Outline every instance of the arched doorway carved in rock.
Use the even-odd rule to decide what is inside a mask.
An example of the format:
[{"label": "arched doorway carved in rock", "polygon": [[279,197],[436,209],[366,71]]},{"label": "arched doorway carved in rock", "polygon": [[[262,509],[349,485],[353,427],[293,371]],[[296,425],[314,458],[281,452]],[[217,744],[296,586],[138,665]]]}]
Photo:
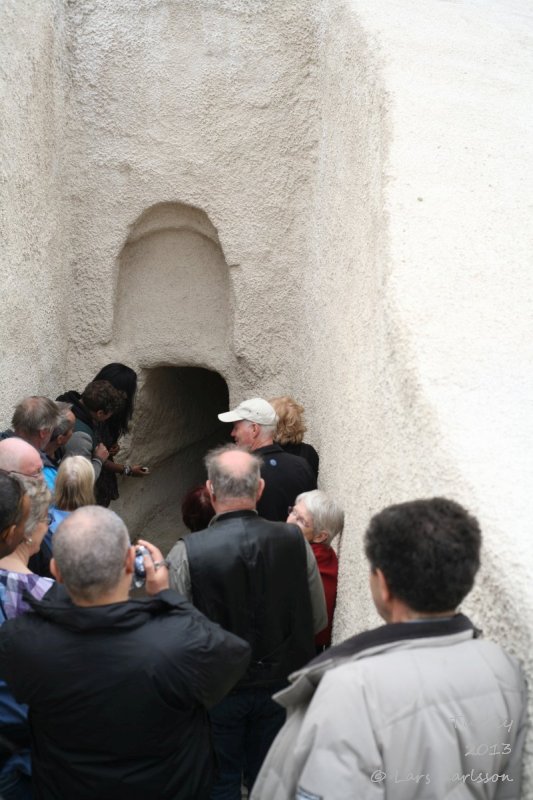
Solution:
[{"label": "arched doorway carved in rock", "polygon": [[232,343],[233,323],[229,270],[214,226],[203,210],[180,203],[164,202],[148,207],[134,222],[118,258],[118,268],[115,285],[112,346],[114,358],[135,367],[139,376],[139,388],[133,427],[126,451],[131,463],[146,463],[152,472],[147,478],[121,480],[121,498],[113,507],[126,521],[133,537],[141,535],[154,541],[165,553],[184,530],[181,521],[180,507],[184,492],[205,479],[203,457],[209,448],[228,438],[228,427],[218,422],[217,413],[228,408],[228,388],[223,375],[233,374],[235,360]]}]

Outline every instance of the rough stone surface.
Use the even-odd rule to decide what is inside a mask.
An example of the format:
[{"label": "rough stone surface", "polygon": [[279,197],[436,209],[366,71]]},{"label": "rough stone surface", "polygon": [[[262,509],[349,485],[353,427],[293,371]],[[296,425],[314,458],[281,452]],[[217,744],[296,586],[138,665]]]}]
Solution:
[{"label": "rough stone surface", "polygon": [[[85,384],[106,361],[123,360],[139,371],[141,385],[135,427],[124,449],[131,459],[149,462],[153,473],[144,481],[124,482],[119,507],[134,532],[150,531],[166,545],[181,531],[177,508],[184,490],[202,477],[201,454],[222,435],[212,416],[219,406],[253,395],[294,394],[306,405],[310,439],[321,452],[321,485],[347,505],[347,528],[340,547],[341,577],[334,636],[339,640],[377,621],[370,602],[361,542],[369,516],[387,503],[443,493],[461,501],[480,517],[485,537],[484,564],[476,589],[464,607],[483,629],[518,654],[533,678],[532,648],[533,616],[531,512],[533,368],[531,239],[533,10],[521,0],[381,0],[114,0],[39,0],[6,0],[0,5],[2,106],[1,143],[3,313],[0,322],[3,375],[0,400],[6,424],[16,401],[29,392],[51,393]],[[526,797],[532,797],[530,740]]]},{"label": "rough stone surface", "polygon": [[7,1],[0,4],[0,272],[3,304],[0,326],[0,352],[2,368],[2,385],[0,389],[3,417],[7,422],[11,416],[12,407],[21,397],[35,393],[53,393],[65,370],[67,306],[71,287],[61,175],[66,118],[67,38],[64,6],[60,0],[44,0],[40,3]]}]

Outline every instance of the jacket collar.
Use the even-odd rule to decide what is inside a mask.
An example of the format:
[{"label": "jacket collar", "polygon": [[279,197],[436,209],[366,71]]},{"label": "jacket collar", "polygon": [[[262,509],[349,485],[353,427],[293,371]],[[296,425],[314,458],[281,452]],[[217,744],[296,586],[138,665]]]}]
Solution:
[{"label": "jacket collar", "polygon": [[216,515],[209,521],[208,527],[210,527],[216,523],[231,519],[242,517],[251,517],[259,515],[256,509],[242,509],[240,510],[225,512]]},{"label": "jacket collar", "polygon": [[310,700],[325,672],[351,661],[396,649],[422,647],[426,645],[445,645],[478,637],[481,633],[465,615],[457,614],[450,618],[436,620],[432,619],[413,622],[387,624],[374,629],[357,634],[344,642],[327,650],[311,661],[302,669],[289,676],[290,686],[273,697],[283,706],[288,707]]},{"label": "jacket collar", "polygon": [[42,460],[43,466],[50,467],[57,469],[57,465],[48,455],[48,454],[43,451],[40,451],[41,458]]},{"label": "jacket collar", "polygon": [[261,456],[272,453],[286,453],[280,445],[276,443],[271,444],[267,445],[258,448],[252,451],[252,455],[256,455]]},{"label": "jacket collar", "polygon": [[333,647],[321,654],[306,666],[310,668],[332,660],[348,658],[364,653],[364,651],[401,642],[448,636],[469,631],[474,639],[481,633],[465,615],[460,613],[450,617],[386,624],[377,628],[362,632]]},{"label": "jacket collar", "polygon": [[183,611],[187,604],[183,597],[169,589],[147,598],[131,599],[123,602],[113,603],[101,606],[87,607],[76,606],[71,600],[64,586],[55,582],[40,602],[26,592],[25,598],[37,615],[53,623],[74,631],[103,630],[132,629],[140,627],[152,617],[170,613],[175,608]]}]

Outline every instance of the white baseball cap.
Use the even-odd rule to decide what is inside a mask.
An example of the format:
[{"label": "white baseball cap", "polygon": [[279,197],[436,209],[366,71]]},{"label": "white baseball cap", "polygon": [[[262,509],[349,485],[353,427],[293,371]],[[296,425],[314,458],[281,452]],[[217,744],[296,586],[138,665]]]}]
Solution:
[{"label": "white baseball cap", "polygon": [[262,425],[273,425],[277,423],[277,415],[273,407],[266,400],[259,398],[255,398],[244,401],[234,409],[217,415],[222,422],[234,422],[244,420],[256,423]]}]

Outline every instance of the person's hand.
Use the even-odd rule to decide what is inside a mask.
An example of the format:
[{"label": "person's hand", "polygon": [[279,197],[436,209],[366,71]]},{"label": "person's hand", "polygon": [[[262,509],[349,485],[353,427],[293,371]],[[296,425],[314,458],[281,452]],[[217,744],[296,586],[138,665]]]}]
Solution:
[{"label": "person's hand", "polygon": [[94,456],[99,459],[103,462],[106,461],[109,455],[109,451],[103,443],[99,443],[94,450]]},{"label": "person's hand", "polygon": [[161,552],[158,548],[145,540],[139,539],[137,544],[142,545],[148,549],[150,556],[144,555],[144,564],[146,572],[145,590],[148,595],[154,595],[164,590],[169,588],[169,571]]},{"label": "person's hand", "polygon": [[108,448],[109,454],[109,456],[113,457],[118,454],[120,447],[118,443],[115,443]]},{"label": "person's hand", "polygon": [[136,464],[130,469],[132,469],[131,474],[132,477],[143,477],[150,473],[149,472],[148,468],[147,468],[142,465],[138,464]]}]

